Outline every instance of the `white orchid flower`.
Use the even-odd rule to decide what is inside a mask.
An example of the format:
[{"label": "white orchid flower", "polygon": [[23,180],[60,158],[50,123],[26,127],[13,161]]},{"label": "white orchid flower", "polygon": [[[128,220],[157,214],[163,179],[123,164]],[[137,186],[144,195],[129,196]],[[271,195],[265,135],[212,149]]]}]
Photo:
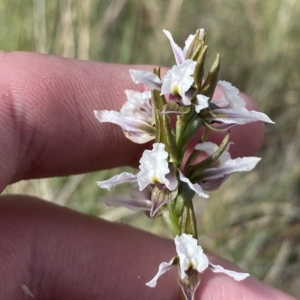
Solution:
[{"label": "white orchid flower", "polygon": [[135,91],[130,90],[126,90],[125,92],[127,96],[127,101],[121,108],[120,112],[103,110],[101,111],[94,111],[96,118],[101,122],[106,122],[113,123],[118,125],[122,128],[124,133],[126,137],[136,143],[142,144],[154,139],[155,137],[155,129],[152,124],[152,113],[150,101],[151,97],[151,92],[147,91],[142,93]]},{"label": "white orchid flower", "polygon": [[176,176],[171,176],[169,167],[167,159],[169,154],[164,150],[165,145],[161,143],[153,143],[153,150],[145,150],[140,160],[139,172],[135,175],[130,173],[124,172],[118,175],[114,176],[110,179],[105,181],[98,181],[97,184],[102,188],[106,189],[110,189],[116,186],[116,185],[128,182],[132,183],[137,181],[140,191],[144,190],[147,186],[153,184],[157,184],[166,186],[170,191],[175,190],[178,184]]},{"label": "white orchid flower", "polygon": [[[161,206],[174,199],[172,197],[162,198],[151,197],[151,193],[149,189],[151,185],[155,185],[163,190],[167,188],[170,192],[175,191],[178,185],[176,174],[171,171],[167,159],[169,154],[164,150],[165,145],[161,143],[153,143],[153,150],[145,150],[140,160],[139,172],[135,174],[124,172],[109,179],[104,181],[97,181],[98,186],[104,189],[110,189],[119,184],[126,183],[132,183],[133,187],[131,195],[127,196],[108,196],[100,198],[100,200],[110,206],[124,206],[133,210],[137,211],[141,210],[150,211],[150,216],[153,217],[158,211]],[[173,195],[177,196],[177,190]]]},{"label": "white orchid flower", "polygon": [[173,66],[172,70],[169,70],[163,80],[161,88],[161,95],[170,94],[175,95],[179,95],[182,103],[180,104],[187,105],[192,105],[191,101],[194,95],[191,97],[188,96],[187,93],[191,88],[194,82],[193,76],[196,64],[194,60],[186,59],[182,64],[178,66]]},{"label": "white orchid flower", "polygon": [[[189,36],[185,42],[185,47],[182,49],[175,43],[171,33],[169,31],[165,30],[163,30],[163,31],[169,40],[174,54],[177,65],[179,65],[183,63],[186,58],[186,54],[195,36],[196,35],[189,35]],[[199,31],[200,39],[204,34],[204,29],[200,29]]]},{"label": "white orchid flower", "polygon": [[243,98],[239,95],[239,90],[228,82],[224,81],[218,81],[217,86],[221,88],[224,92],[224,96],[218,100],[214,99],[210,102],[210,107],[213,113],[214,117],[213,117],[207,121],[211,122],[215,121],[223,123],[222,125],[214,124],[213,126],[221,129],[226,130],[239,124],[244,124],[252,122],[261,121],[269,123],[274,123],[266,114],[252,110],[251,112],[245,108],[245,102]]},{"label": "white orchid flower", "polygon": [[[215,162],[212,166],[204,170],[201,174],[201,179],[198,183],[203,189],[207,191],[214,190],[220,187],[223,182],[227,179],[230,174],[234,172],[249,171],[253,169],[261,159],[257,157],[247,157],[232,159],[229,152],[229,147],[228,147]],[[194,149],[205,152],[209,156],[216,152],[219,146],[211,142],[204,142],[196,145]]]},{"label": "white orchid flower", "polygon": [[[130,74],[133,82],[137,84],[141,83],[145,85],[150,89],[158,90],[161,91],[161,95],[169,95],[169,100],[174,101],[181,105],[185,106],[194,104],[197,114],[201,110],[208,107],[209,103],[208,104],[209,97],[200,94],[195,96],[195,89],[193,88],[194,80],[193,76],[196,65],[196,62],[190,59],[181,61],[183,62],[179,65],[173,66],[173,68],[167,72],[166,76],[164,76],[162,80],[155,74],[152,72],[136,70],[130,70]],[[191,102],[194,97],[193,103]],[[168,112],[171,113],[177,113],[175,112]]]},{"label": "white orchid flower", "polygon": [[[208,268],[215,273],[222,273],[231,277],[235,280],[239,281],[243,280],[250,275],[247,273],[243,273],[225,269],[221,266],[210,263],[207,256],[204,253],[202,247],[197,244],[197,240],[190,235],[183,233],[183,234],[174,238],[175,243],[176,247],[177,256],[173,257],[169,262],[164,262],[159,265],[159,269],[157,273],[152,280],[151,280],[145,284],[150,287],[155,287],[157,283],[158,278],[173,267],[174,265],[178,264],[179,282],[191,276],[192,270],[197,272],[201,274]],[[185,291],[184,285],[182,285],[183,291],[188,298],[189,299],[193,299],[194,293],[200,281],[199,277],[199,282],[193,283],[189,285],[189,289],[194,284],[192,291]]]},{"label": "white orchid flower", "polygon": [[[135,84],[141,83],[145,85],[151,89],[160,90],[162,95],[170,94],[178,97],[182,105],[191,105],[191,97],[189,97],[187,92],[190,90],[194,81],[193,76],[192,78],[195,69],[196,63],[195,61],[189,59],[184,61],[181,65],[177,66],[173,66],[173,68],[167,72],[166,76],[161,80],[157,75],[152,72],[143,71],[135,70],[130,70],[130,74]],[[203,103],[200,104],[203,105]]]}]

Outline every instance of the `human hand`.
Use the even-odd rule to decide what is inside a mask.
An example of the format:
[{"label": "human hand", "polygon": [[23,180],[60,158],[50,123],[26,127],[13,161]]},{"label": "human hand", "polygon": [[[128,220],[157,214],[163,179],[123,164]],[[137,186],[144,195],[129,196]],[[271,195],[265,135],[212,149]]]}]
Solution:
[{"label": "human hand", "polygon": [[[124,102],[124,90],[129,88],[136,89],[129,76],[129,66],[124,66],[66,59],[29,53],[1,53],[0,87],[1,104],[0,187],[1,191],[10,183],[23,179],[59,176],[110,168],[122,165],[136,165],[145,146],[137,145],[125,139],[121,130],[115,126],[108,124],[99,125],[93,114],[93,110],[111,109],[118,110]],[[162,278],[154,290],[144,285],[156,273],[158,264],[169,259],[175,249],[173,242],[123,225],[109,223],[99,219],[81,214],[28,196],[1,196],[0,205],[0,299],[31,299],[33,294],[35,299],[137,299],[180,299],[180,293],[176,281],[176,270],[172,270]],[[239,283],[221,274],[213,274],[208,270],[203,273],[201,287],[196,291],[199,299],[293,299],[251,277]],[[236,143],[232,148],[234,157],[252,155],[261,145],[263,138],[263,124],[256,122],[232,129],[231,139]],[[210,260],[229,269],[239,269],[232,264],[214,256],[210,256]],[[255,105],[248,97],[244,96],[248,107],[255,109]],[[212,137],[216,141],[221,137]]]}]

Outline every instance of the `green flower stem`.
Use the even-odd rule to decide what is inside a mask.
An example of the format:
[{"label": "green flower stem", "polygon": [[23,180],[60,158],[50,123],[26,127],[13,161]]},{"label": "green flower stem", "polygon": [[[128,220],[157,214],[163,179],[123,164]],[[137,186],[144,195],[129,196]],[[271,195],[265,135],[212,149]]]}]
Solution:
[{"label": "green flower stem", "polygon": [[174,237],[180,235],[179,219],[178,218],[175,211],[175,203],[176,202],[172,201],[166,204],[167,208],[162,210],[162,215],[165,222]]},{"label": "green flower stem", "polygon": [[184,233],[189,234],[190,234],[196,239],[198,238],[197,229],[196,219],[194,210],[192,200],[188,201],[186,201],[181,219],[180,226],[180,234]]},{"label": "green flower stem", "polygon": [[191,166],[191,165],[187,167],[185,171],[192,183],[193,182],[197,182],[202,179],[202,174],[203,170],[204,170],[212,165],[222,154],[226,149],[229,143],[230,139],[230,132],[228,132],[225,136],[222,142],[219,146],[216,152],[211,155],[202,161],[196,164]]},{"label": "green flower stem", "polygon": [[[185,174],[187,169],[190,165],[192,165],[194,161],[195,161],[198,156],[200,151],[194,149],[188,159],[185,165]],[[201,143],[205,142],[207,138],[209,133],[209,129],[206,128],[199,141],[199,143]]]},{"label": "green flower stem", "polygon": [[188,143],[195,135],[196,134],[203,123],[203,119],[193,110],[190,110],[190,112],[181,116],[177,116],[176,129],[176,136],[175,140],[176,146],[179,152],[179,164],[180,166],[185,152],[186,147]]}]

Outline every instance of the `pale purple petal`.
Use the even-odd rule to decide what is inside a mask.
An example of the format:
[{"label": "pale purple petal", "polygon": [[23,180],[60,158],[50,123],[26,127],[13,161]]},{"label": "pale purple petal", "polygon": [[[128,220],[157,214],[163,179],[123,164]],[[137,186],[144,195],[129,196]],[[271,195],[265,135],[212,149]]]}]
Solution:
[{"label": "pale purple petal", "polygon": [[[209,191],[217,188],[227,179],[230,174],[234,172],[249,171],[253,169],[260,160],[260,158],[256,157],[245,157],[241,158],[231,159],[229,151],[229,146],[233,143],[229,143],[226,149],[221,155],[213,164],[212,166],[204,170],[201,174],[201,179],[199,183],[204,190]],[[219,146],[211,142],[206,142],[195,145],[196,150],[205,152],[209,157],[216,152]]]},{"label": "pale purple petal", "polygon": [[203,142],[205,143],[200,143],[196,145],[194,149],[196,150],[205,152],[208,156],[210,156],[216,152],[218,148],[218,145],[214,143],[210,142]]},{"label": "pale purple petal", "polygon": [[101,188],[105,189],[109,189],[113,188],[117,185],[124,183],[132,183],[136,181],[137,180],[136,175],[127,172],[123,172],[120,174],[116,175],[109,179],[104,181],[97,181],[97,185]]},{"label": "pale purple petal", "polygon": [[274,123],[267,115],[261,112],[254,111],[250,111],[245,108],[230,109],[224,108],[216,108],[218,109],[213,109],[213,112],[216,117],[212,118],[211,121],[220,121],[224,123],[243,124],[249,123],[252,122],[261,121],[269,123]]},{"label": "pale purple petal", "polygon": [[119,112],[115,111],[108,111],[105,110],[101,111],[94,111],[96,118],[101,122],[107,122],[115,124],[120,126],[124,131],[126,137],[133,141],[137,143],[145,143],[155,138],[155,130],[153,126],[146,122],[135,117],[131,116],[126,116]]},{"label": "pale purple petal", "polygon": [[213,122],[209,124],[212,127],[218,130],[226,132],[230,129],[238,125],[237,123],[227,123],[229,124],[224,123],[221,121],[217,121],[214,119],[213,118]]},{"label": "pale purple petal", "polygon": [[151,91],[141,92],[139,92],[131,90],[125,90],[125,94],[127,95],[127,100],[120,110],[120,113],[127,116],[133,116],[138,118],[147,122],[148,120],[152,118],[152,109],[150,103],[151,95]]},{"label": "pale purple petal", "polygon": [[165,185],[166,183],[167,188],[171,191],[175,190],[176,189],[178,185],[178,181],[176,175],[176,173],[171,171],[170,169],[170,172],[165,176],[167,181],[166,181]]},{"label": "pale purple petal", "polygon": [[153,132],[153,135],[149,134],[144,131],[127,131],[123,130],[124,133],[126,138],[127,138],[133,142],[139,144],[143,144],[148,142],[154,139],[155,137]]},{"label": "pale purple petal", "polygon": [[159,269],[157,273],[154,277],[153,279],[146,283],[147,286],[155,288],[154,287],[156,286],[158,278],[162,275],[168,271],[173,267],[173,262],[174,264],[175,257],[174,257],[167,263],[168,262],[163,262],[159,265]]},{"label": "pale purple petal", "polygon": [[195,105],[195,111],[198,113],[203,109],[207,108],[209,105],[209,97],[203,96],[205,95],[198,94],[197,96],[196,94],[197,103]]},{"label": "pale purple petal", "polygon": [[212,191],[218,189],[223,183],[230,175],[230,174],[226,175],[225,175],[222,177],[211,180],[209,180],[201,181],[201,186],[203,190],[208,191]]},{"label": "pale purple petal", "polygon": [[179,172],[180,180],[188,184],[189,187],[201,197],[207,198],[210,197],[206,194],[204,192],[200,185],[196,183],[195,184],[191,183],[191,182],[187,177],[186,178],[180,170]]},{"label": "pale purple petal", "polygon": [[118,195],[114,196],[108,196],[100,197],[99,200],[109,206],[113,206],[117,207],[122,206],[130,209],[134,211],[150,211],[152,204],[153,203],[149,200],[145,199],[133,199],[128,196]]},{"label": "pale purple petal", "polygon": [[207,121],[220,121],[224,123],[231,124],[244,124],[252,122],[261,121],[269,123],[274,123],[266,114],[259,112],[254,111],[250,111],[245,108],[245,103],[244,99],[240,96],[239,91],[236,87],[232,86],[231,83],[224,81],[218,81],[217,85],[224,91],[224,96],[220,99],[213,99],[210,103],[216,105],[216,108],[211,107],[213,114],[214,112],[215,117]]},{"label": "pale purple petal", "polygon": [[219,265],[215,265],[210,263],[210,265],[209,266],[212,271],[212,272],[217,273],[222,273],[227,275],[233,278],[234,280],[239,281],[246,279],[249,276],[251,276],[247,273],[243,273],[230,270],[225,269],[221,266]]},{"label": "pale purple petal", "polygon": [[144,84],[151,89],[160,90],[161,88],[161,81],[157,75],[152,72],[136,70],[131,70],[133,69],[129,70],[131,77],[134,83],[139,84],[137,83],[142,83]]},{"label": "pale purple petal", "polygon": [[261,159],[262,158],[254,157],[244,157],[242,158],[230,159],[225,162],[222,166],[209,168],[203,171],[203,181],[207,181],[220,178],[226,175],[228,175],[234,172],[249,171],[251,171],[257,164]]},{"label": "pale purple petal", "polygon": [[[228,103],[226,107],[226,108],[230,109],[230,108],[234,109],[241,108],[245,107],[245,102],[243,98],[239,95],[239,90],[230,83],[226,81],[221,81],[220,79],[217,84],[224,92],[224,96]],[[218,103],[219,101],[214,100],[211,102],[215,104],[219,107]],[[225,100],[221,99],[220,102],[222,102]]]},{"label": "pale purple petal", "polygon": [[185,58],[182,50],[174,41],[172,36],[170,32],[166,30],[163,30],[163,31],[169,40],[174,54],[177,65],[178,65],[182,64]]}]

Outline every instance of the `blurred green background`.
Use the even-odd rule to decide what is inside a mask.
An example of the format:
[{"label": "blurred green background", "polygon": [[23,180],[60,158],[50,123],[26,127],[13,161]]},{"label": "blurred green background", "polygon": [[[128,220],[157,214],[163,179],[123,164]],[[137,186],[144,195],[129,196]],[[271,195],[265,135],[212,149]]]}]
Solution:
[{"label": "blurred green background", "polygon": [[[241,90],[255,98],[265,112],[275,121],[276,125],[267,125],[265,143],[259,154],[263,158],[256,170],[246,174],[234,174],[218,192],[211,193],[209,200],[198,199],[196,205],[201,244],[206,248],[235,262],[260,279],[297,297],[300,295],[300,166],[299,162],[300,140],[300,100],[299,96],[300,68],[299,60],[300,28],[300,2],[295,0],[168,0],[164,1],[144,0],[48,0],[0,0],[0,49],[8,51],[18,50],[33,51],[74,58],[108,62],[173,66],[174,58],[167,39],[162,32],[162,28],[170,30],[179,45],[183,45],[186,37],[198,28],[205,28],[207,33],[206,41],[209,46],[207,61],[209,67],[218,51],[222,56],[220,78],[231,82]],[[111,209],[100,203],[97,198],[105,193],[96,186],[95,181],[110,176],[119,169],[78,176],[21,182],[8,187],[4,193],[19,193],[32,194],[86,213],[100,216],[106,219],[130,224],[161,235],[168,236],[160,219],[150,220],[145,215],[134,213],[124,208]],[[115,190],[125,192],[126,187]]]}]

